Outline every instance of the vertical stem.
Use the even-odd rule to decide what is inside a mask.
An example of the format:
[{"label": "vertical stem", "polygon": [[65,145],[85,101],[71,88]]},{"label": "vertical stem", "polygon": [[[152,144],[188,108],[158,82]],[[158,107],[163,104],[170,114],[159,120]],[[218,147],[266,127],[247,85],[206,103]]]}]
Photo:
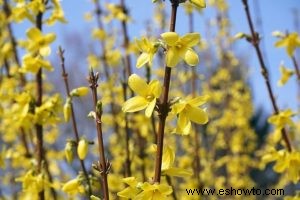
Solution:
[{"label": "vertical stem", "polygon": [[[38,169],[38,173],[41,173],[42,171],[42,167],[44,159],[43,140],[43,126],[40,124],[35,124],[37,141],[35,142],[37,142],[36,147],[37,145],[37,153]],[[40,107],[42,104],[43,90],[42,71],[42,67],[40,67],[40,68],[36,75],[36,86],[37,94],[36,107]],[[36,21],[36,27],[40,30],[42,31],[42,20],[43,14],[44,13],[40,12],[37,14]],[[39,198],[40,200],[44,200],[45,198],[44,193],[44,189],[40,192],[39,193]]]},{"label": "vertical stem", "polygon": [[[273,107],[274,113],[278,115],[279,111],[274,95],[273,91],[271,87],[269,78],[268,71],[265,65],[262,53],[261,52],[259,45],[259,37],[257,33],[258,32],[255,32],[250,13],[248,5],[248,0],[242,0],[246,14],[247,19],[249,27],[251,32],[252,38],[252,45],[254,46],[260,65],[261,69],[261,73],[265,81],[267,88],[268,93]],[[285,128],[284,127],[281,131],[282,136],[288,150],[288,151],[292,152],[292,148],[290,140]]]},{"label": "vertical stem", "polygon": [[[165,68],[164,82],[163,87],[163,94],[160,107],[159,114],[159,125],[157,139],[157,148],[155,165],[155,169],[154,182],[156,182],[160,183],[161,177],[161,167],[162,163],[163,147],[164,132],[166,119],[167,116],[169,111],[169,104],[168,99],[169,91],[171,76],[171,68],[167,66]],[[173,0],[172,3],[172,9],[170,26],[170,30],[171,32],[175,32],[177,9],[179,3],[178,0]]]},{"label": "vertical stem", "polygon": [[[125,62],[124,75],[127,79],[132,73],[131,58],[129,54],[126,53],[127,49],[129,46],[129,39],[127,27],[127,24],[125,20],[123,20],[122,23],[122,29],[124,40],[123,44],[125,51],[125,56],[124,60]],[[125,171],[125,176],[131,176],[131,167],[130,152],[129,148],[130,132],[128,120],[127,113],[125,113],[125,131],[126,147],[125,145],[126,151]],[[127,15],[128,13],[128,11],[125,5],[125,0],[120,0],[120,4],[122,8],[124,13]],[[123,85],[123,90],[124,102],[127,98],[127,83],[124,82]],[[131,96],[133,96],[133,92],[132,91]]]},{"label": "vertical stem", "polygon": [[96,116],[95,122],[97,130],[98,146],[99,155],[100,159],[100,163],[98,167],[100,171],[102,178],[102,188],[104,199],[105,200],[109,200],[109,192],[108,187],[107,176],[109,168],[109,164],[106,160],[105,155],[103,138],[101,120],[102,115],[102,111],[100,111],[96,108],[100,105],[97,105],[98,103],[97,91],[98,83],[99,76],[97,72],[95,75],[93,71],[91,71],[89,77],[90,89],[91,87],[93,99]]},{"label": "vertical stem", "polygon": [[[127,24],[125,20],[123,20],[122,23],[122,29],[124,38],[124,42],[123,44],[126,51],[129,45],[129,38],[127,28]],[[130,56],[126,53],[125,59],[127,74],[128,78],[132,73],[131,60]],[[125,0],[121,0],[120,2],[122,9],[123,7],[123,12],[127,15],[128,13],[127,9],[125,5]]]},{"label": "vertical stem", "polygon": [[294,70],[295,69],[298,81],[300,81],[300,72],[298,64],[294,55],[292,57],[292,61],[294,66]]},{"label": "vertical stem", "polygon": [[[125,121],[125,150],[126,154],[125,165],[125,177],[127,177],[131,176],[131,168],[130,151],[129,144],[130,136],[130,132],[128,120],[128,116],[126,112],[124,115]],[[127,85],[124,81],[122,85],[123,89],[123,97],[124,101],[126,101],[127,87]]]},{"label": "vertical stem", "polygon": [[[60,58],[62,70],[62,75],[64,82],[67,96],[70,98],[70,90],[68,80],[68,75],[66,72],[65,67],[65,63],[64,50],[60,47],[59,46],[59,51],[58,53]],[[78,144],[80,139],[77,127],[76,118],[73,107],[73,103],[71,101],[71,115],[72,125],[76,142]],[[87,182],[88,186],[88,197],[90,200],[90,196],[92,195],[92,190],[88,173],[86,169],[84,160],[79,159],[81,167]]]}]

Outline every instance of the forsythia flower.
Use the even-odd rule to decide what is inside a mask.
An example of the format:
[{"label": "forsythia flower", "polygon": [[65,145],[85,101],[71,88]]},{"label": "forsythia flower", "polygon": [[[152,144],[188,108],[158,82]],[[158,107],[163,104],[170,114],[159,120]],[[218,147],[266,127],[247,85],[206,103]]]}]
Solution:
[{"label": "forsythia flower", "polygon": [[77,150],[78,156],[80,160],[84,160],[88,152],[88,145],[89,145],[87,141],[85,139],[81,139],[78,144]]},{"label": "forsythia flower", "polygon": [[22,182],[22,190],[25,192],[29,192],[34,194],[38,194],[39,192],[43,190],[47,187],[51,187],[51,185],[44,176],[43,174],[33,174],[35,173],[31,170],[29,170],[24,176],[17,178],[16,179],[17,182]]},{"label": "forsythia flower", "polygon": [[191,47],[192,47],[198,44],[200,40],[200,34],[196,33],[189,33],[181,37],[176,33],[174,32],[167,32],[162,34],[161,35],[161,36],[168,46],[168,48],[166,56],[166,65],[169,67],[175,67],[180,61],[182,58],[188,65],[192,66],[196,66],[199,62],[199,60],[198,56],[195,51],[193,51]]},{"label": "forsythia flower", "polygon": [[105,21],[109,22],[113,19],[117,19],[121,21],[129,21],[130,18],[125,14],[122,7],[118,5],[111,3],[110,3],[106,5],[107,10],[111,12],[110,13],[107,17],[106,15]]},{"label": "forsythia flower", "polygon": [[173,192],[172,187],[166,184],[156,184],[158,183],[153,184],[153,185],[147,182],[145,182],[141,187],[141,188],[143,191],[137,195],[134,199],[135,200],[155,200],[166,199],[168,195],[169,195]]},{"label": "forsythia flower", "polygon": [[206,3],[205,0],[189,0],[190,2],[200,8],[205,8],[206,7]]},{"label": "forsythia flower", "polygon": [[286,171],[288,174],[288,178],[293,181],[294,185],[295,184],[299,181],[300,175],[300,167],[299,169],[300,161],[300,152],[295,151],[291,152],[289,152],[284,149],[279,151],[274,150],[267,154],[262,158],[264,162],[269,162],[274,161],[276,162],[273,168],[275,172],[282,173]]},{"label": "forsythia flower", "polygon": [[134,177],[126,177],[128,178],[123,178],[122,181],[123,182],[128,185],[128,187],[121,191],[116,194],[121,197],[130,199],[134,199],[134,198],[140,191],[139,186],[143,183],[138,182],[136,178]]},{"label": "forsythia flower", "polygon": [[286,50],[288,54],[290,57],[292,56],[294,52],[297,47],[300,47],[300,39],[297,33],[296,32],[288,34],[286,37],[285,37],[275,43],[275,46],[278,47],[286,47]]},{"label": "forsythia flower", "polygon": [[149,117],[151,116],[155,107],[157,98],[160,96],[162,88],[158,80],[153,80],[148,84],[140,77],[136,74],[132,74],[129,78],[128,82],[129,86],[138,96],[133,97],[127,100],[124,104],[122,108],[123,112],[134,112],[142,110],[146,108],[145,113],[146,116]]},{"label": "forsythia flower", "polygon": [[282,129],[285,125],[289,124],[290,125],[294,124],[293,123],[291,119],[291,117],[292,117],[294,113],[293,114],[292,110],[288,109],[288,110],[283,111],[278,114],[270,116],[268,120],[268,122],[276,126],[276,129]]},{"label": "forsythia flower", "polygon": [[35,53],[37,50],[43,56],[48,56],[51,52],[51,48],[50,50],[49,44],[53,42],[54,41],[56,37],[55,34],[51,33],[44,35],[42,33],[39,29],[34,27],[35,28],[30,28],[26,33],[29,40],[25,42],[25,46],[30,52]]},{"label": "forsythia flower", "polygon": [[[168,146],[165,146],[163,149],[162,165],[161,167],[163,176],[164,175],[182,177],[190,176],[193,174],[189,171],[181,168],[173,167],[175,159],[175,153],[173,149]],[[153,145],[154,146],[156,152],[157,145]]]},{"label": "forsythia flower", "polygon": [[138,57],[136,65],[138,69],[147,63],[149,63],[150,66],[152,66],[152,63],[154,55],[157,51],[158,48],[156,44],[155,43],[150,41],[146,38],[142,38],[141,40],[136,40],[136,42],[137,46],[142,53],[139,57]]},{"label": "forsythia flower", "polygon": [[74,179],[73,179],[69,181],[63,185],[62,189],[64,192],[69,194],[70,195],[74,195],[80,193],[84,193],[85,191],[84,187],[83,186],[77,178],[76,178]]},{"label": "forsythia flower", "polygon": [[34,57],[30,54],[25,54],[22,59],[23,63],[22,68],[21,67],[20,72],[24,73],[26,72],[37,73],[40,68],[42,67],[50,71],[53,71],[53,67],[51,65],[49,61],[45,60],[40,56],[36,56]]},{"label": "forsythia flower", "polygon": [[282,65],[280,67],[281,77],[279,81],[278,80],[278,85],[281,86],[285,85],[289,79],[294,73],[294,71],[287,68]]},{"label": "forsythia flower", "polygon": [[207,102],[208,96],[204,95],[206,96],[202,96],[191,99],[183,100],[179,100],[179,102],[173,105],[172,108],[172,112],[176,114],[178,114],[178,120],[177,125],[176,132],[178,132],[185,135],[189,134],[191,127],[191,121],[192,121],[199,124],[205,124],[208,122],[208,118],[207,113],[202,109],[198,107],[202,105]]}]

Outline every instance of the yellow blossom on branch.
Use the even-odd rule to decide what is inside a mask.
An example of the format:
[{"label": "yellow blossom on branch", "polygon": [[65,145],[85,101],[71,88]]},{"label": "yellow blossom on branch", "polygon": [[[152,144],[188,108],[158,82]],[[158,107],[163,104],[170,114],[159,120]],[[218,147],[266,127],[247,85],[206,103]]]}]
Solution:
[{"label": "yellow blossom on branch", "polygon": [[124,104],[122,108],[123,112],[134,112],[142,110],[146,108],[145,113],[146,116],[149,117],[151,116],[155,107],[157,99],[160,95],[162,90],[162,88],[158,80],[153,80],[148,84],[140,77],[136,74],[132,74],[129,78],[128,82],[129,86],[129,87],[138,95],[127,100]]},{"label": "yellow blossom on branch", "polygon": [[137,195],[134,199],[135,200],[147,200],[162,199],[166,199],[168,195],[169,195],[173,192],[172,187],[166,184],[160,184],[154,183],[156,184],[151,184],[147,182],[145,182],[141,187],[141,188],[143,191]]},{"label": "yellow blossom on branch", "polygon": [[298,33],[294,32],[289,34],[285,37],[284,37],[275,43],[275,47],[285,47],[287,52],[290,57],[293,56],[294,52],[296,48],[300,47],[300,39]]},{"label": "yellow blossom on branch", "polygon": [[185,135],[189,134],[191,127],[191,121],[198,124],[206,124],[208,121],[208,116],[206,112],[201,108],[198,107],[200,106],[207,102],[208,98],[208,96],[204,95],[206,96],[201,96],[194,98],[190,99],[186,99],[186,100],[182,99],[177,103],[172,106],[172,111],[173,113],[178,115],[178,119],[176,131],[177,132],[182,134]]},{"label": "yellow blossom on branch", "polygon": [[280,65],[281,78],[280,79],[278,82],[278,85],[281,86],[285,85],[288,81],[290,77],[294,74],[294,71],[287,68],[283,65]]},{"label": "yellow blossom on branch", "polygon": [[32,53],[34,53],[39,52],[41,56],[46,56],[50,55],[51,51],[50,46],[49,48],[50,43],[51,43],[55,40],[56,36],[54,33],[51,33],[43,35],[41,31],[37,28],[33,27],[35,28],[31,28],[26,32],[27,38],[28,36],[28,41],[25,41],[22,46],[25,46],[26,49]]},{"label": "yellow blossom on branch", "polygon": [[276,129],[280,129],[284,128],[284,126],[288,125],[292,125],[293,123],[292,119],[290,118],[295,114],[291,111],[293,110],[288,109],[284,111],[283,111],[278,114],[270,116],[268,120],[268,122],[276,126]]},{"label": "yellow blossom on branch", "polygon": [[136,40],[136,42],[137,46],[142,53],[139,57],[138,57],[136,65],[138,69],[147,63],[149,63],[150,66],[152,66],[152,63],[154,55],[157,51],[158,47],[154,42],[150,41],[146,38],[142,38],[141,40]]},{"label": "yellow blossom on branch", "polygon": [[183,59],[187,64],[191,66],[195,66],[199,63],[199,59],[197,54],[191,47],[195,46],[199,43],[200,39],[200,34],[198,33],[189,33],[181,37],[176,33],[174,32],[167,32],[162,34],[161,35],[161,36],[168,47],[166,57],[166,65],[169,67],[174,67]]}]

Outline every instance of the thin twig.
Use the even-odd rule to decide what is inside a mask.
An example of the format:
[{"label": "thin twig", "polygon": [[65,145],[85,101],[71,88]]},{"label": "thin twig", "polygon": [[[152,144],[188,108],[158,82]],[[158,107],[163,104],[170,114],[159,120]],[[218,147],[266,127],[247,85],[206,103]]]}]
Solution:
[{"label": "thin twig", "polygon": [[99,155],[100,159],[100,164],[99,162],[98,168],[100,171],[102,179],[102,189],[104,197],[104,200],[109,200],[109,192],[108,187],[107,176],[109,172],[110,164],[107,160],[106,162],[105,154],[103,138],[102,127],[101,123],[102,111],[102,104],[101,106],[99,101],[98,103],[97,91],[99,75],[97,72],[95,75],[93,71],[91,71],[89,75],[88,82],[89,80],[89,85],[92,91],[93,100],[96,117],[95,122],[97,130],[98,146]]},{"label": "thin twig", "polygon": [[[65,63],[64,50],[60,47],[59,46],[58,54],[60,58],[62,71],[62,75],[64,82],[67,96],[70,98],[70,91],[68,79],[68,75],[66,72],[65,67]],[[80,139],[77,127],[76,117],[74,112],[72,100],[70,104],[71,110],[71,115],[72,125],[76,142],[78,144],[80,140]],[[90,200],[90,196],[92,195],[92,190],[88,173],[86,169],[84,160],[79,159],[82,170],[87,182],[88,186],[88,197]]]},{"label": "thin twig", "polygon": [[[160,183],[161,177],[161,169],[162,161],[163,149],[163,145],[165,126],[166,119],[168,115],[170,109],[168,100],[170,83],[171,79],[171,68],[167,66],[165,68],[164,80],[163,89],[163,94],[160,105],[159,106],[159,125],[157,139],[157,148],[155,165],[155,169],[154,182],[156,182]],[[171,32],[175,32],[177,9],[179,4],[178,0],[173,0],[172,3],[172,9],[170,26],[170,30]]]},{"label": "thin twig", "polygon": [[[279,109],[276,102],[273,91],[270,84],[269,76],[268,71],[265,65],[264,59],[259,46],[259,40],[260,42],[259,36],[257,32],[255,32],[250,13],[248,4],[248,0],[242,0],[246,14],[248,23],[251,33],[252,37],[252,41],[251,42],[255,49],[260,65],[261,69],[261,73],[265,81],[267,88],[267,89],[273,108],[275,114],[279,114]],[[292,146],[289,137],[285,128],[284,127],[281,131],[282,136],[287,148],[290,153],[292,150]]]}]

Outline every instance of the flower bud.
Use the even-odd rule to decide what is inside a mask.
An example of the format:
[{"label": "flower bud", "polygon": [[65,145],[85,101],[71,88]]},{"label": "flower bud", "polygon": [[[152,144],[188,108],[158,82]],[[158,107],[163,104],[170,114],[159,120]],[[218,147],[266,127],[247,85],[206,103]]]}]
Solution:
[{"label": "flower bud", "polygon": [[65,156],[68,163],[71,163],[73,160],[73,156],[74,158],[73,153],[73,145],[71,141],[68,141],[66,144],[65,148],[64,152],[65,150]]},{"label": "flower bud", "polygon": [[89,145],[87,141],[85,139],[81,139],[78,144],[77,150],[78,156],[80,160],[84,160],[88,152],[88,145]]},{"label": "flower bud", "polygon": [[65,122],[68,122],[70,118],[71,114],[71,104],[67,101],[64,105],[63,110]]},{"label": "flower bud", "polygon": [[70,94],[71,96],[75,96],[80,97],[78,96],[83,96],[87,95],[89,90],[88,87],[78,87],[80,88],[73,89]]}]

